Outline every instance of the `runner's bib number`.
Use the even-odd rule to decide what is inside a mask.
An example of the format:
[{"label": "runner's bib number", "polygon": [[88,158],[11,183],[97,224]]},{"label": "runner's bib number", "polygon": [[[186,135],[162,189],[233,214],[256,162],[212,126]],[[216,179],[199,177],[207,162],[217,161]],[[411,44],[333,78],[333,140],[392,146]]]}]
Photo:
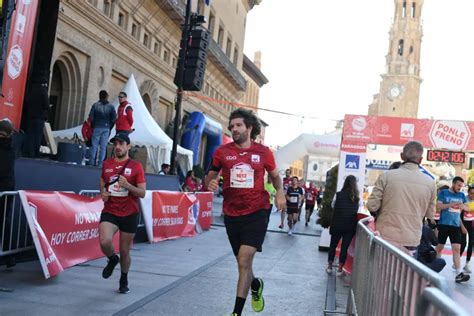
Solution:
[{"label": "runner's bib number", "polygon": [[298,197],[296,196],[290,196],[290,203],[297,203],[298,201]]},{"label": "runner's bib number", "polygon": [[230,170],[230,187],[233,188],[254,188],[254,171],[251,167],[245,166],[236,166]]},{"label": "runner's bib number", "polygon": [[[126,189],[120,186],[118,181],[109,186],[108,189],[108,190],[113,197],[124,197],[128,196],[129,191]],[[110,182],[114,181],[117,177],[116,175],[110,178]]]}]

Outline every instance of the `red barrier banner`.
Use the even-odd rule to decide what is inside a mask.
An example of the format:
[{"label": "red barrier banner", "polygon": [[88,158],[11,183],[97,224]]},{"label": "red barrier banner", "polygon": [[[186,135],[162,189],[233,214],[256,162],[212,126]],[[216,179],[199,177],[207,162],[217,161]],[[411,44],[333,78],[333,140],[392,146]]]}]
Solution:
[{"label": "red barrier banner", "polygon": [[[32,43],[38,12],[39,1],[16,1],[16,7],[13,13],[7,49],[5,55],[5,65],[3,70],[2,95],[0,105],[0,120],[6,117],[11,120],[16,128],[19,128],[20,123],[26,84],[32,47]],[[3,5],[7,5],[6,0]]]},{"label": "red barrier banner", "polygon": [[197,199],[195,203],[195,208],[198,212],[197,218],[200,225],[202,229],[207,230],[211,227],[213,220],[212,214],[213,200],[213,192],[203,192],[201,193],[196,193],[195,195]]},{"label": "red barrier banner", "polygon": [[[103,208],[103,203],[100,197],[92,198],[70,193],[35,191],[19,191],[22,203],[45,277],[49,278],[58,274],[68,267],[104,256],[99,246],[99,227],[100,215]],[[118,233],[114,241],[114,247],[118,250]]]},{"label": "red barrier banner", "polygon": [[193,215],[193,205],[196,199],[193,195],[189,195],[182,192],[164,191],[153,191],[151,194],[152,205],[151,206],[153,239],[149,239],[155,242],[182,237],[190,237],[196,235],[195,229],[196,221]]}]

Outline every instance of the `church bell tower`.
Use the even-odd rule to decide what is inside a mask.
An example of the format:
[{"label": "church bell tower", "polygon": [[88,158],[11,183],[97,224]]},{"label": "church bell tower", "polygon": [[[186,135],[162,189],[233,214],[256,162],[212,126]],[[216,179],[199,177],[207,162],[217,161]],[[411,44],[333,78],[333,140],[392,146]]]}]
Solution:
[{"label": "church bell tower", "polygon": [[423,0],[395,0],[395,11],[393,24],[389,33],[390,37],[389,51],[386,57],[386,73],[381,75],[382,79],[379,93],[375,95],[373,102],[369,107],[368,115],[392,116],[416,118],[418,114],[419,92],[422,80],[420,76],[420,56],[422,32],[421,15],[423,4]]}]

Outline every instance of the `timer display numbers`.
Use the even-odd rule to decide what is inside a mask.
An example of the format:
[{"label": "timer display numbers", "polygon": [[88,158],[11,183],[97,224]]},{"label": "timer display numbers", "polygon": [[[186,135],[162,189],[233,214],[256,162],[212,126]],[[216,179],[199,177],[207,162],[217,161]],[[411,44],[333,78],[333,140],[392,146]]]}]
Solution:
[{"label": "timer display numbers", "polygon": [[463,152],[459,152],[440,150],[428,150],[427,153],[427,160],[430,161],[440,162],[453,163],[463,164],[465,161],[465,153]]}]

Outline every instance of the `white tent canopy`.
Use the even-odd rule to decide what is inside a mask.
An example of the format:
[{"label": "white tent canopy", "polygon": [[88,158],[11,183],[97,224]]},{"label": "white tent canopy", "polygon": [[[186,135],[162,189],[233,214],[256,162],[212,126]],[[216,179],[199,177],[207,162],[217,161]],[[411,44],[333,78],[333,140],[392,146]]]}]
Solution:
[{"label": "white tent canopy", "polygon": [[318,155],[336,158],[339,156],[339,152],[341,140],[341,135],[324,135],[302,134],[286,145],[280,148],[275,154],[276,163],[278,170],[285,170],[296,160],[308,155]]},{"label": "white tent canopy", "polygon": [[[171,159],[172,140],[159,126],[150,114],[143,101],[137,86],[134,76],[132,74],[122,91],[127,92],[127,98],[133,107],[134,125],[135,131],[129,135],[132,145],[137,146],[143,146],[147,147],[148,158],[155,172],[159,172],[162,163],[169,163]],[[192,168],[192,158],[193,152],[178,145],[178,163],[181,169],[185,172]],[[81,129],[82,125],[72,128],[53,132],[54,137],[60,139],[73,139],[75,133],[82,139]],[[118,99],[115,98],[112,103],[116,109],[119,104]],[[111,136],[115,135],[115,127],[112,131]]]}]

